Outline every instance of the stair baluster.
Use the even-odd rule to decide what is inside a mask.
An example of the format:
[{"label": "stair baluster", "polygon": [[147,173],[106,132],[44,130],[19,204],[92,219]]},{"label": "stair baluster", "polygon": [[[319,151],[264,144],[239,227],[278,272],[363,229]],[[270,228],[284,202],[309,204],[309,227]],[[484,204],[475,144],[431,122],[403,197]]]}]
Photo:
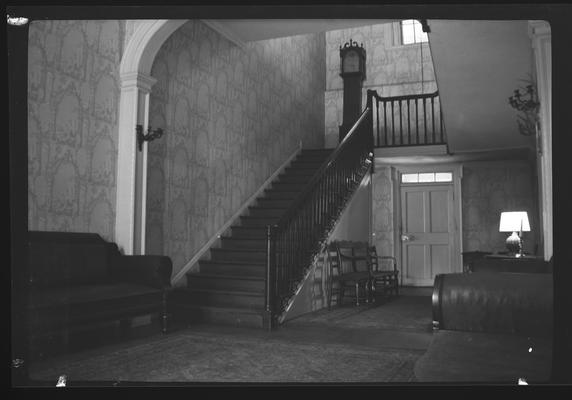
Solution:
[{"label": "stair baluster", "polygon": [[267,226],[267,252],[267,279],[273,281],[267,285],[266,298],[267,309],[270,316],[267,328],[272,329],[276,324],[277,319],[287,308],[307,270],[321,250],[325,241],[348,200],[372,165],[373,159],[373,91],[368,90],[367,106],[351,129],[331,155],[327,158],[302,191],[275,225]]}]

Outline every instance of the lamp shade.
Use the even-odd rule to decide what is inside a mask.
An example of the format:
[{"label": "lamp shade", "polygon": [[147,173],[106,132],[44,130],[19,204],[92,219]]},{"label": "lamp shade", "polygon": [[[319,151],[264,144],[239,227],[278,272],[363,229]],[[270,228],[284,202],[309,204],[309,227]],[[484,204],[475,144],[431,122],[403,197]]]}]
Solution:
[{"label": "lamp shade", "polygon": [[530,227],[528,217],[526,211],[514,211],[512,212],[502,212],[501,215],[499,227],[499,232],[511,232],[526,231],[530,231]]}]

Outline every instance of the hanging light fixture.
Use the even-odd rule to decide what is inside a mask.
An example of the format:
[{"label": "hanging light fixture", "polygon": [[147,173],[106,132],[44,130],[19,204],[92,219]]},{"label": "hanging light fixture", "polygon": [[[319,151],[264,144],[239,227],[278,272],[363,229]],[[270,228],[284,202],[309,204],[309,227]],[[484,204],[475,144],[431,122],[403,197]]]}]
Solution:
[{"label": "hanging light fixture", "polygon": [[520,88],[515,90],[513,95],[508,100],[511,107],[518,111],[520,115],[517,115],[517,123],[521,134],[525,136],[532,136],[536,134],[538,121],[538,113],[540,104],[538,100],[537,94],[533,83],[529,83],[525,88]]}]

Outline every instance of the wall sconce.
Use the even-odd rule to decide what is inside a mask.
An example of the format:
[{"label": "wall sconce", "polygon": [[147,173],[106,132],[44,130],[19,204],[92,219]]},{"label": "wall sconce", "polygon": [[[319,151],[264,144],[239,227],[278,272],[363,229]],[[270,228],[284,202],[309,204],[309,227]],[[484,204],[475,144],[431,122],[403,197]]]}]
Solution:
[{"label": "wall sconce", "polygon": [[507,238],[506,243],[507,248],[510,254],[514,254],[516,258],[523,256],[522,237],[522,232],[526,231],[526,232],[530,231],[530,226],[527,213],[526,211],[516,211],[512,212],[502,212],[501,215],[499,227],[499,232],[512,232],[512,234]]},{"label": "wall sconce", "polygon": [[531,136],[536,134],[538,121],[538,112],[540,103],[537,98],[533,84],[528,84],[525,89],[522,87],[523,93],[518,89],[514,91],[514,95],[508,99],[510,105],[521,113],[517,117],[517,121],[520,133],[525,136]]},{"label": "wall sconce", "polygon": [[143,134],[143,125],[136,125],[136,130],[137,140],[139,151],[142,151],[142,146],[144,141],[151,141],[160,138],[164,133],[163,129],[158,128],[153,131],[149,125],[147,130],[147,134]]}]

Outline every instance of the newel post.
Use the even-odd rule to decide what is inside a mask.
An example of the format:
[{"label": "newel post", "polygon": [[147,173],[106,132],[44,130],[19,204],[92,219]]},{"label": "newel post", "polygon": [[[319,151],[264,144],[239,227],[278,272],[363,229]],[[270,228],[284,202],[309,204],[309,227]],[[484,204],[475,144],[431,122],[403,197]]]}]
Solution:
[{"label": "newel post", "polygon": [[369,114],[367,118],[366,127],[368,134],[367,133],[368,141],[368,152],[370,157],[371,163],[371,173],[374,174],[374,141],[373,112],[374,114],[373,107],[373,98],[377,91],[368,89],[367,92],[367,100],[366,106],[369,110]]},{"label": "newel post", "polygon": [[369,114],[367,118],[367,128],[370,134],[368,136],[369,145],[370,151],[373,151],[373,135],[374,131],[373,126],[373,98],[375,91],[373,90],[368,89],[367,91],[367,95],[366,106],[369,110]]}]

